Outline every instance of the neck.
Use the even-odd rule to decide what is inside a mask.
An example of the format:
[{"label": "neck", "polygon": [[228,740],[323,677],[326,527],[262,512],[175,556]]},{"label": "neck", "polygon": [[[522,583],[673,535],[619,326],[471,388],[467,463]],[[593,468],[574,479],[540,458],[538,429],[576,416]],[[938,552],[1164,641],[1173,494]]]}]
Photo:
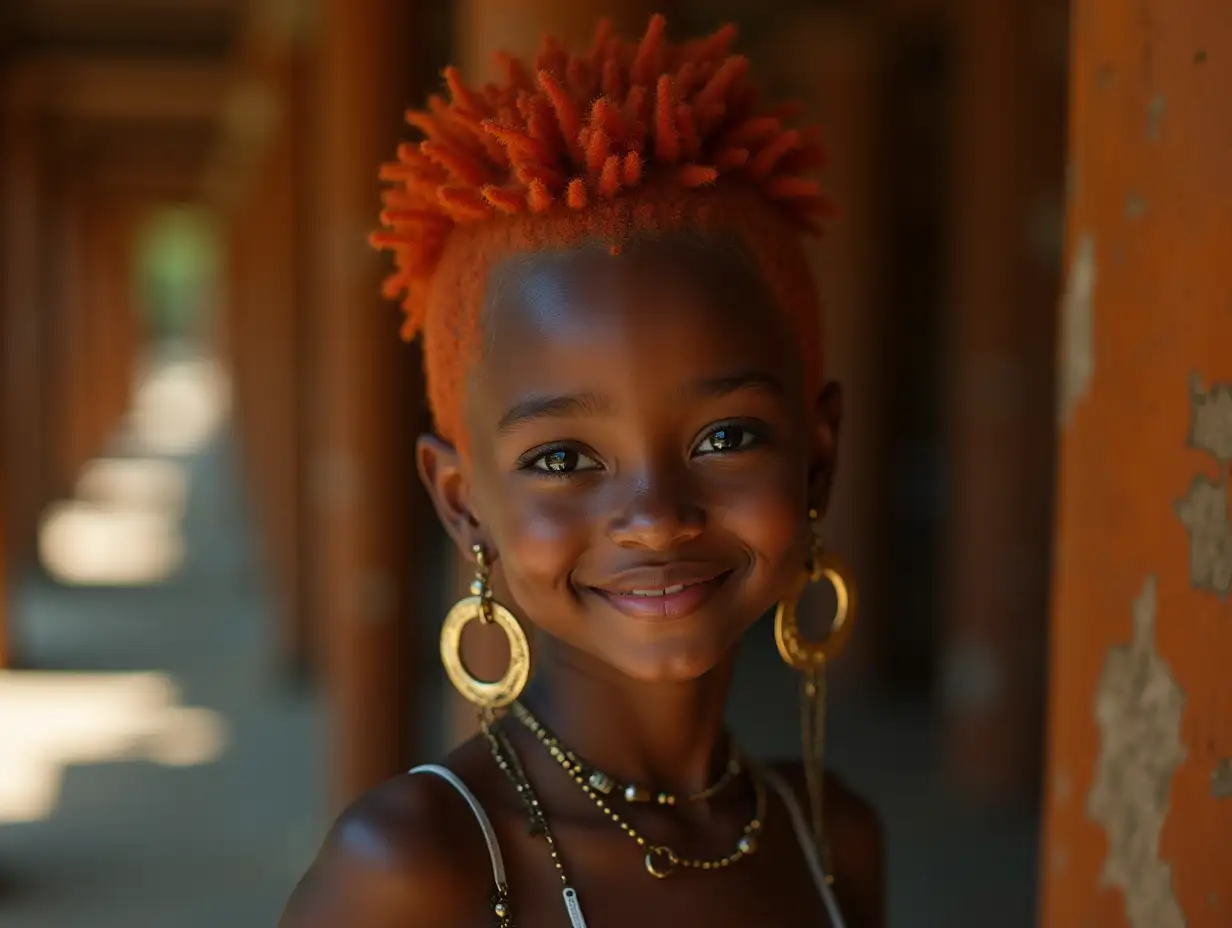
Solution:
[{"label": "neck", "polygon": [[624,783],[687,794],[700,791],[713,782],[726,764],[728,753],[724,725],[724,708],[730,683],[734,652],[720,665],[696,680],[677,683],[649,683],[626,677],[590,657],[578,653],[555,641],[539,650],[542,656],[534,681],[522,701],[579,758]]}]

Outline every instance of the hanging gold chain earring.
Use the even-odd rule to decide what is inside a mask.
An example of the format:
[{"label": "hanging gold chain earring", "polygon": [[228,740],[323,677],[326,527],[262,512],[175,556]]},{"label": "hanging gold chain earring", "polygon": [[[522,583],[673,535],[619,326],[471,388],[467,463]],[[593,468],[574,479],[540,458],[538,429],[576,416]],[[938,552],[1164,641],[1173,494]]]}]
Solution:
[{"label": "hanging gold chain earring", "polygon": [[[810,508],[810,558],[808,566],[788,596],[779,603],[775,619],[775,638],[780,655],[789,666],[803,675],[801,690],[801,724],[804,762],[814,835],[828,880],[833,880],[829,845],[824,833],[823,797],[824,779],[826,688],[826,665],[839,654],[850,637],[857,606],[857,592],[849,570],[839,559],[823,551],[817,529],[818,511]],[[810,640],[801,633],[798,613],[799,599],[808,585],[824,579],[830,582],[836,594],[836,612],[828,634],[821,640]]]},{"label": "hanging gold chain earring", "polygon": [[[525,632],[509,610],[493,600],[490,584],[490,568],[485,550],[477,543],[472,549],[476,562],[476,574],[470,588],[471,595],[461,600],[451,608],[442,625],[440,644],[442,662],[453,685],[470,702],[476,706],[485,721],[490,720],[494,711],[509,705],[517,699],[529,679],[531,662],[529,644]],[[461,637],[465,626],[475,620],[498,626],[508,638],[509,662],[505,674],[498,680],[489,682],[477,679],[465,667],[461,652]]]}]

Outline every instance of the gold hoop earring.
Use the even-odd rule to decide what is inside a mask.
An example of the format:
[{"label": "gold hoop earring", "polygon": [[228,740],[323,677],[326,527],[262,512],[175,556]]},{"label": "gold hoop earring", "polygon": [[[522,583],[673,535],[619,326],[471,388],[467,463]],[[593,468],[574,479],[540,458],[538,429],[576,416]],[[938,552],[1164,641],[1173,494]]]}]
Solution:
[{"label": "gold hoop earring", "polygon": [[[529,679],[531,662],[529,644],[526,634],[509,610],[493,600],[490,585],[490,569],[484,549],[476,543],[472,549],[476,559],[476,575],[470,587],[471,594],[454,605],[446,616],[441,630],[440,647],[442,663],[454,687],[483,714],[508,706],[517,699]],[[461,652],[461,636],[465,626],[475,620],[498,626],[507,637],[509,649],[509,663],[504,675],[497,681],[485,681],[475,678],[465,667]]]},{"label": "gold hoop earring", "polygon": [[[775,620],[775,639],[781,657],[792,669],[802,673],[801,698],[801,729],[804,765],[815,841],[821,855],[827,880],[834,882],[829,845],[824,833],[823,799],[825,751],[826,665],[839,655],[849,640],[857,609],[857,590],[850,571],[841,560],[823,550],[816,529],[817,511],[810,508],[810,562],[790,594],[778,604]],[[834,588],[837,602],[835,615],[829,632],[822,640],[809,640],[801,634],[798,615],[799,600],[808,584],[828,580]]]}]

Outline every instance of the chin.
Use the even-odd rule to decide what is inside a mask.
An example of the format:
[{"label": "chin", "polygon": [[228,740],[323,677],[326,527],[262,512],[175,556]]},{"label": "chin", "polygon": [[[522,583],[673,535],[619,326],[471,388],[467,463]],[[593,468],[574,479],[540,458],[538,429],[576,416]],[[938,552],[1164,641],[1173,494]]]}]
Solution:
[{"label": "chin", "polygon": [[643,644],[629,648],[617,663],[610,651],[606,659],[620,672],[637,681],[650,684],[681,684],[693,682],[709,673],[725,661],[734,646],[713,641],[678,640]]}]

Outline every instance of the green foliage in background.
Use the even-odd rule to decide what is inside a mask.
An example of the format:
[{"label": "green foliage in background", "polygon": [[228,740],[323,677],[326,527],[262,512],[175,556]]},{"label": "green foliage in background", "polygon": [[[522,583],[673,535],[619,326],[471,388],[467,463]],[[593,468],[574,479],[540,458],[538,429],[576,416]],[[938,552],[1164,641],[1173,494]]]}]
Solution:
[{"label": "green foliage in background", "polygon": [[151,335],[159,340],[189,337],[200,332],[212,303],[212,295],[218,279],[220,258],[218,230],[211,216],[203,210],[183,207],[164,210],[152,217],[138,238],[136,258],[141,312]]}]

